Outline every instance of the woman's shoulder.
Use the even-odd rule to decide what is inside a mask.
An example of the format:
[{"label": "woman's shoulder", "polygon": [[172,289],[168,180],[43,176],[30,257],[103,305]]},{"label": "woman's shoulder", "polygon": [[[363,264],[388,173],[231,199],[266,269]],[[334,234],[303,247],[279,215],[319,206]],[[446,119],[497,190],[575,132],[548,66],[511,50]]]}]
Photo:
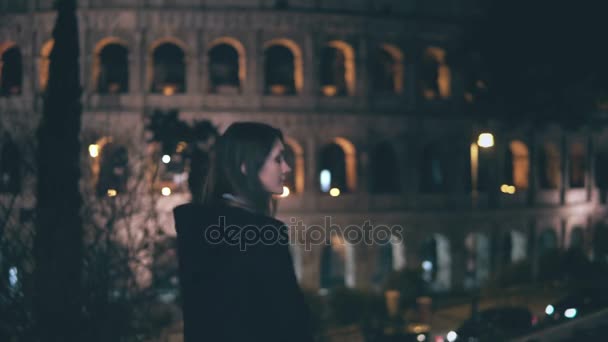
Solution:
[{"label": "woman's shoulder", "polygon": [[174,216],[176,223],[191,221],[199,221],[216,220],[220,217],[223,217],[227,220],[234,222],[241,222],[244,224],[254,224],[280,226],[284,226],[284,223],[272,217],[259,213],[253,212],[244,208],[231,206],[220,203],[204,205],[192,203],[188,203],[177,206],[173,210]]}]

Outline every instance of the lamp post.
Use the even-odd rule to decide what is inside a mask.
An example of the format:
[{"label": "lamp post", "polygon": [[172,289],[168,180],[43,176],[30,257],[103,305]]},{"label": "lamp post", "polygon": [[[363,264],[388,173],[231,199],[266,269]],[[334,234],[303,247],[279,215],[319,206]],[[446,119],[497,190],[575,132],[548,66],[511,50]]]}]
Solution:
[{"label": "lamp post", "polygon": [[490,133],[486,132],[479,134],[477,141],[472,143],[470,147],[471,178],[472,192],[472,196],[474,204],[478,203],[477,202],[478,194],[478,184],[479,162],[479,148],[490,148],[494,146],[494,136]]},{"label": "lamp post", "polygon": [[[479,162],[479,149],[482,148],[486,149],[494,146],[494,136],[490,133],[485,132],[480,134],[476,142],[471,143],[470,147],[471,177],[472,194],[473,208],[476,208],[478,196],[478,184]],[[471,319],[477,319],[478,308],[479,304],[479,292],[474,290],[471,305]]]}]

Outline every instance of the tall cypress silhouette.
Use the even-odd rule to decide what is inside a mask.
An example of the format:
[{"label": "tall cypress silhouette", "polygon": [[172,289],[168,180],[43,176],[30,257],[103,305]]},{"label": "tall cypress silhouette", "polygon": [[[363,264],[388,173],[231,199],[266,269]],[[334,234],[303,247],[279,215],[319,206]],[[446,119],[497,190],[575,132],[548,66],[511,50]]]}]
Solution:
[{"label": "tall cypress silhouette", "polygon": [[34,318],[40,341],[64,342],[79,341],[81,321],[81,282],[83,251],[83,231],[80,213],[82,198],[79,190],[80,168],[80,144],[79,137],[81,125],[81,88],[79,76],[79,39],[75,0],[58,0],[56,4],[57,16],[53,32],[54,46],[50,56],[50,63],[48,84],[44,100],[43,112],[38,132],[38,147],[37,160],[38,166],[36,220],[36,234],[34,242],[35,276]]}]

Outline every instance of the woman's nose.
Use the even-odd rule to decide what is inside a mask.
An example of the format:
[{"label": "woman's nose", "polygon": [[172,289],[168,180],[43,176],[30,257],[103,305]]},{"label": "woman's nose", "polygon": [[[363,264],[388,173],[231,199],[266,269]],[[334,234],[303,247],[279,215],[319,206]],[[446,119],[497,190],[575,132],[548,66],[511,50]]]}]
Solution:
[{"label": "woman's nose", "polygon": [[288,163],[284,162],[283,163],[283,173],[287,173],[291,171],[292,171],[292,170]]}]

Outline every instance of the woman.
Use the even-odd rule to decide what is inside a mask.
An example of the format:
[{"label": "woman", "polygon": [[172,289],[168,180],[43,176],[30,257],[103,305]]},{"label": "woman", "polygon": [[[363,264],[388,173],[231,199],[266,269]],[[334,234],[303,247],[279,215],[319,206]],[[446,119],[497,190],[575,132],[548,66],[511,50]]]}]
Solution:
[{"label": "woman", "polygon": [[244,122],[231,125],[215,144],[203,196],[203,204],[186,204],[173,209],[177,232],[179,271],[183,306],[185,342],[306,341],[312,341],[309,312],[296,279],[289,250],[287,229],[283,223],[273,218],[272,194],[282,194],[285,175],[292,170],[285,162],[283,136],[279,130],[265,124]]}]

